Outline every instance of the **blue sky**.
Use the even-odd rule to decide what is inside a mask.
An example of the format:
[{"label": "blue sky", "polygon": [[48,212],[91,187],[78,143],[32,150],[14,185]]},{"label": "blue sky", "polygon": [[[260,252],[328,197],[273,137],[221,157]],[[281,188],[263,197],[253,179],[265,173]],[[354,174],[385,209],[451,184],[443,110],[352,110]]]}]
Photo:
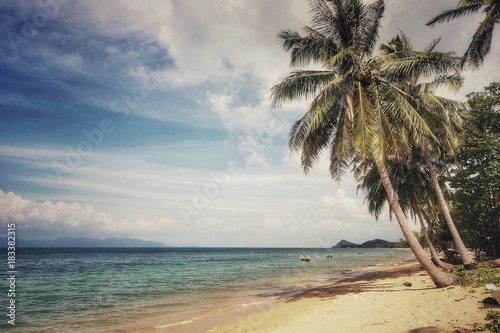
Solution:
[{"label": "blue sky", "polygon": [[[402,237],[399,227],[385,215],[377,222],[369,214],[350,174],[339,184],[331,180],[328,173],[328,161],[324,160],[307,176],[302,173],[298,156],[290,156],[286,146],[287,133],[292,123],[306,108],[307,100],[275,110],[269,107],[269,89],[289,73],[288,55],[278,47],[276,35],[281,29],[291,28],[297,30],[309,22],[307,1],[286,1],[211,0],[203,1],[150,0],[86,1],[53,0],[38,1],[2,1],[0,8],[0,222],[16,222],[19,239],[51,239],[61,236],[81,236],[94,237],[123,236],[158,241],[177,246],[331,246],[343,238],[357,242],[375,238],[396,240]],[[421,48],[434,38],[442,36],[441,49],[463,53],[481,17],[473,16],[432,29],[422,26],[429,18],[455,5],[454,0],[411,2],[388,0],[380,41],[386,42],[401,29]],[[444,94],[464,101],[467,93],[480,90],[491,82],[500,80],[498,72],[500,40],[495,35],[493,48],[481,70],[465,73],[466,83],[458,95]]]}]

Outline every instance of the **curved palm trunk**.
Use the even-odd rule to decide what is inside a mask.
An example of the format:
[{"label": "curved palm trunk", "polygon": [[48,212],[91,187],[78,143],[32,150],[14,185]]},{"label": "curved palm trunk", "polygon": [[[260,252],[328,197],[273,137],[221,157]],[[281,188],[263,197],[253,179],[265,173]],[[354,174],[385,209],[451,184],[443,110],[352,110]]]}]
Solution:
[{"label": "curved palm trunk", "polygon": [[429,155],[427,153],[425,146],[422,146],[422,153],[429,171],[434,188],[436,192],[441,209],[447,225],[454,242],[460,255],[462,259],[463,264],[466,269],[474,269],[476,265],[471,255],[465,246],[453,221],[446,202],[440,187],[435,169],[432,165]]},{"label": "curved palm trunk", "polygon": [[[441,244],[441,241],[437,233],[434,228],[434,226],[432,222],[429,217],[423,209],[419,212],[422,214],[423,218],[427,224],[429,230],[432,237],[432,238],[436,244]],[[453,269],[454,265],[444,262],[440,260],[438,255],[436,255],[437,259],[443,266],[439,265],[442,269],[448,270]]]},{"label": "curved palm trunk", "polygon": [[418,200],[413,193],[412,198],[414,207],[414,211],[416,212],[421,228],[423,234],[431,255],[432,261],[438,266],[443,269],[448,270],[454,267],[452,265],[448,264],[441,261],[435,248],[430,238],[423,220],[422,209],[418,202]]},{"label": "curved palm trunk", "polygon": [[456,278],[452,275],[444,272],[440,270],[434,265],[424,249],[420,245],[417,239],[413,233],[402,210],[396,197],[396,194],[390,181],[388,173],[384,165],[377,163],[377,168],[382,183],[386,192],[387,199],[395,215],[399,225],[410,247],[418,261],[429,275],[434,283],[439,288],[446,287],[455,284]]}]

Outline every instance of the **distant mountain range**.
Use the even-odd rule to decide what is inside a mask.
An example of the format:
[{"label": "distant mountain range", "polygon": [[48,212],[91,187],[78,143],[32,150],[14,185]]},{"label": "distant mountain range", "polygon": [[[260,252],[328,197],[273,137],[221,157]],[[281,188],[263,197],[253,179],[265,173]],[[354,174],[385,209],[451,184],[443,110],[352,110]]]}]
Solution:
[{"label": "distant mountain range", "polygon": [[[103,239],[76,237],[78,238],[68,237],[62,237],[52,240],[30,240],[16,239],[16,247],[167,247],[168,245],[158,242],[139,240],[141,239],[125,238],[118,238],[114,237]],[[6,237],[0,237],[0,247],[7,247],[7,241]]]},{"label": "distant mountain range", "polygon": [[391,242],[380,239],[375,239],[359,244],[353,243],[346,240],[342,240],[332,247],[333,248],[398,248],[405,247],[400,243],[402,242]]}]

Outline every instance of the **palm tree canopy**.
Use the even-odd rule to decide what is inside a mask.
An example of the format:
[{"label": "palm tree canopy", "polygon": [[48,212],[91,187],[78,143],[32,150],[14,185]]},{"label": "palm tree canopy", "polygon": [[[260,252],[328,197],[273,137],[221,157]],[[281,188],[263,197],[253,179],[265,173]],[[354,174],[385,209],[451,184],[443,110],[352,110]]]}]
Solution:
[{"label": "palm tree canopy", "polygon": [[[418,200],[419,204],[428,207],[436,206],[436,202],[434,189],[425,166],[422,162],[416,159],[405,161],[387,160],[387,169],[392,183],[397,194],[399,203],[404,211],[410,213],[414,218],[417,207],[415,207],[414,198]],[[362,189],[365,193],[365,200],[368,204],[368,211],[378,219],[384,209],[385,204],[387,200],[386,194],[382,185],[379,173],[375,167],[371,167],[367,172],[360,169],[355,169],[355,175],[358,181],[358,190]],[[428,215],[435,215],[434,211],[429,211]],[[389,205],[389,212],[392,212]]]},{"label": "palm tree canopy", "polygon": [[[302,151],[302,165],[306,173],[320,157],[324,148],[330,148],[330,170],[333,178],[340,179],[352,160],[383,162],[386,158],[403,157],[409,154],[411,145],[406,138],[423,136],[436,139],[430,127],[420,113],[418,103],[407,88],[400,84],[401,78],[416,77],[421,78],[438,77],[443,80],[456,74],[459,68],[460,58],[451,52],[445,53],[435,51],[421,52],[414,51],[410,48],[376,56],[371,55],[377,42],[381,19],[384,12],[384,2],[380,0],[368,5],[360,0],[309,0],[312,15],[311,25],[304,27],[304,35],[290,30],[283,30],[278,35],[282,48],[290,53],[290,66],[296,68],[283,80],[271,89],[271,104],[278,108],[282,103],[303,99],[312,99],[307,112],[295,122],[289,134],[289,147],[292,152]],[[323,69],[306,69],[310,64]]]},{"label": "palm tree canopy", "polygon": [[477,12],[484,6],[483,12],[485,16],[484,20],[479,25],[464,55],[462,66],[468,61],[474,66],[477,67],[482,64],[491,47],[493,33],[495,25],[500,22],[500,0],[460,0],[457,7],[453,9],[445,11],[439,15],[431,19],[426,25],[433,26],[437,23],[449,22],[454,19]]},{"label": "palm tree canopy", "polygon": [[[419,147],[422,144],[435,143],[432,148],[438,155],[442,155],[445,151],[447,155],[453,155],[458,148],[460,143],[459,136],[462,124],[462,115],[465,110],[465,105],[461,102],[439,96],[435,94],[436,89],[440,87],[446,87],[452,91],[458,91],[463,83],[463,79],[459,73],[451,75],[447,74],[436,76],[429,82],[424,81],[416,74],[406,75],[399,77],[393,77],[393,79],[398,81],[401,88],[412,96],[416,102],[415,106],[419,111],[421,115],[432,129],[432,133],[439,139],[438,141],[426,140],[425,135],[418,138],[424,140],[419,143],[415,142]],[[393,38],[386,44],[380,45],[380,53],[387,56],[392,55],[396,57],[403,58],[407,52],[415,52],[409,38],[401,30],[399,34]],[[440,37],[427,45],[422,53],[427,54],[431,53],[440,41]],[[440,57],[439,53],[434,56]]]}]

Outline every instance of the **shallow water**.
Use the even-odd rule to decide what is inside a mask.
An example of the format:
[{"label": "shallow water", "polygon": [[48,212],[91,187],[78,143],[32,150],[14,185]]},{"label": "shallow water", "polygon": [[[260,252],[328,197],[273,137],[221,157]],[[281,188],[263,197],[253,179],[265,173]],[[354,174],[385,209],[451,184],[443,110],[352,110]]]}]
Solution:
[{"label": "shallow water", "polygon": [[[372,265],[384,265],[401,260],[409,256],[408,250],[398,249],[294,249],[272,248],[41,248],[18,248],[16,255],[17,266],[16,283],[16,326],[8,325],[6,294],[9,288],[6,273],[6,266],[2,266],[0,288],[1,308],[5,309],[0,329],[15,332],[70,332],[77,333],[109,331],[118,332],[140,331],[155,330],[174,332],[173,328],[204,318],[258,304],[253,296],[258,294],[283,293],[299,290],[306,285],[323,282],[341,276],[343,271],[360,270]],[[302,262],[298,259],[300,254],[309,254],[312,262]],[[6,258],[5,248],[0,256]],[[326,254],[333,254],[333,258],[327,258]]]}]

